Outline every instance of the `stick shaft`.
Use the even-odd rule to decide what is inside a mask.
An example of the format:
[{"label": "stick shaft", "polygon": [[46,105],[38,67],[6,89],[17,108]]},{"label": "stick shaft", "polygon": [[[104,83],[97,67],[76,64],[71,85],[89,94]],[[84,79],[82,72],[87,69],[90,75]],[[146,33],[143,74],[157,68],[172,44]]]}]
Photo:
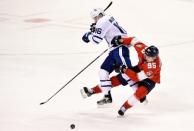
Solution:
[{"label": "stick shaft", "polygon": [[49,98],[47,101],[40,103],[40,105],[47,103],[49,100],[50,102],[50,98],[51,99],[57,94],[65,87],[72,81],[80,74],[86,69],[100,57],[109,49],[104,50],[99,56],[98,56],[86,66],[79,72],[71,79],[63,86]]},{"label": "stick shaft", "polygon": [[105,11],[111,6],[113,2],[111,1],[109,4],[104,10]]}]

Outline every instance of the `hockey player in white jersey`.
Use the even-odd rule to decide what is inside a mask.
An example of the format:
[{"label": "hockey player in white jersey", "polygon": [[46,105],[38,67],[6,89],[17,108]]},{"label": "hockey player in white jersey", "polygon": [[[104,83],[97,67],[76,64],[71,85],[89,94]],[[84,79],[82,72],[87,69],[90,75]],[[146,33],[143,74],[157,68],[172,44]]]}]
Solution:
[{"label": "hockey player in white jersey", "polygon": [[[97,100],[97,104],[101,105],[109,103],[112,103],[112,99],[111,95],[110,90],[112,86],[109,76],[110,73],[114,70],[122,65],[126,65],[125,66],[130,68],[131,64],[128,47],[121,45],[114,47],[111,43],[114,37],[119,35],[123,37],[127,36],[127,32],[122,28],[112,16],[105,15],[104,10],[99,8],[95,9],[92,9],[91,16],[94,21],[93,25],[92,23],[90,30],[92,31],[86,33],[83,35],[82,40],[86,43],[91,43],[98,44],[103,41],[104,38],[108,44],[109,50],[109,54],[101,65],[99,73],[100,83],[101,84],[97,85],[101,89],[104,94],[104,98],[98,101]],[[91,94],[92,92],[89,88],[85,87],[81,90],[82,95],[85,97],[87,92],[90,91]]]}]

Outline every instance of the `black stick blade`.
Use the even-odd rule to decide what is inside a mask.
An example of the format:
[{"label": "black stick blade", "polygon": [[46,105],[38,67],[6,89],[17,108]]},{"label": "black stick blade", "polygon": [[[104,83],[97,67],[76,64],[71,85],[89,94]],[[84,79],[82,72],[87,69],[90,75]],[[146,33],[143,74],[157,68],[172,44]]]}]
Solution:
[{"label": "black stick blade", "polygon": [[42,105],[46,103],[47,102],[41,102],[40,105]]}]

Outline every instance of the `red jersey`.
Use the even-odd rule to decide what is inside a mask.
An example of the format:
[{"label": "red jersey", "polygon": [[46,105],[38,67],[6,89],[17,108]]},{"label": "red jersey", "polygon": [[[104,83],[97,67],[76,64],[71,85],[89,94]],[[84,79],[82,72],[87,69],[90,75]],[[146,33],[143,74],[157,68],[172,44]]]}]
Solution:
[{"label": "red jersey", "polygon": [[144,52],[147,47],[145,44],[134,39],[137,39],[133,37],[129,37],[127,38],[123,38],[123,45],[133,45],[135,49],[137,52],[139,60],[138,65],[139,69],[144,72],[145,76],[151,80],[157,83],[160,83],[160,76],[161,66],[161,62],[159,56],[152,62],[147,62],[144,55]]}]

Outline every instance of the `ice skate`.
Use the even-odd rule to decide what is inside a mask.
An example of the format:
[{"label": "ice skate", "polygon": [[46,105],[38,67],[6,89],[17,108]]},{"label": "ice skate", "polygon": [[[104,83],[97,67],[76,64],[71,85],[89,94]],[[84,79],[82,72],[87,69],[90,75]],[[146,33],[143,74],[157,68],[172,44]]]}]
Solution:
[{"label": "ice skate", "polygon": [[149,104],[148,103],[148,100],[146,96],[144,97],[141,99],[140,98],[140,103],[144,104],[145,105]]},{"label": "ice skate", "polygon": [[123,107],[121,107],[118,112],[119,116],[124,116],[126,109]]},{"label": "ice skate", "polygon": [[109,91],[107,95],[104,95],[104,96],[101,100],[97,101],[98,108],[99,106],[100,108],[103,107],[110,107],[112,103],[112,97],[110,91]]},{"label": "ice skate", "polygon": [[89,97],[95,93],[90,89],[86,88],[88,87],[82,87],[84,88],[80,90],[82,97],[85,98]]}]

